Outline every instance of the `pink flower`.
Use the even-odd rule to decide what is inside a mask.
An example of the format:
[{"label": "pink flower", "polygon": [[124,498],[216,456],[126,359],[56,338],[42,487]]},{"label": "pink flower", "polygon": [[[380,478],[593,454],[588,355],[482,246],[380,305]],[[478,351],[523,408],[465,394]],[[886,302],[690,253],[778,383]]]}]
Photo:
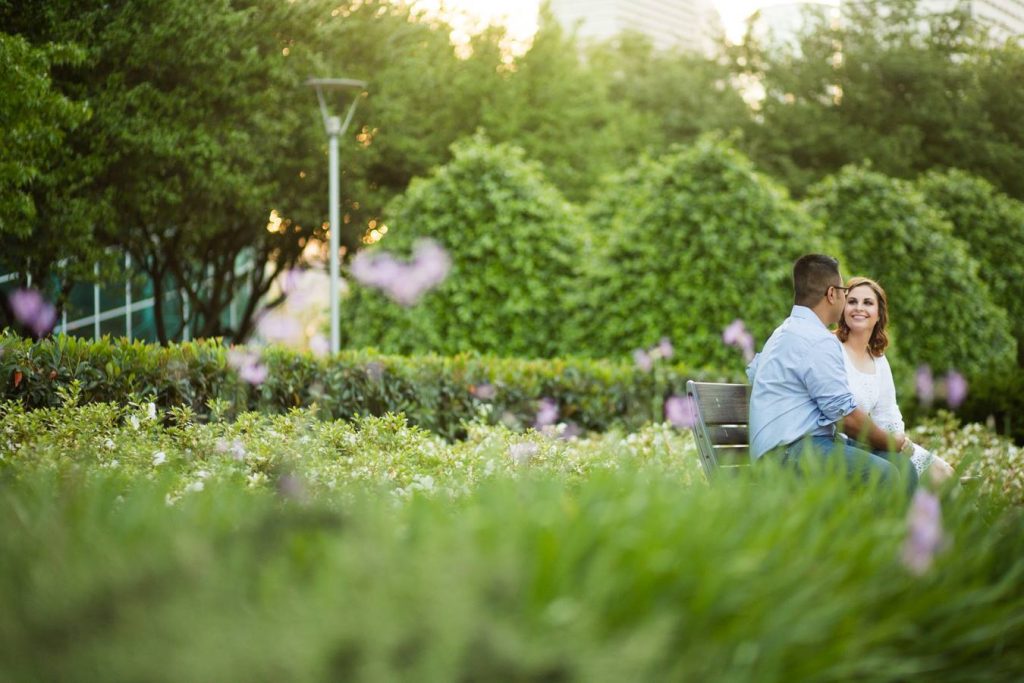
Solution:
[{"label": "pink flower", "polygon": [[914,575],[922,575],[931,567],[935,556],[942,546],[944,536],[941,521],[941,508],[939,500],[936,495],[919,488],[914,495],[908,515],[908,533],[902,549],[902,562]]},{"label": "pink flower", "polygon": [[966,378],[961,374],[955,370],[950,370],[947,374],[945,380],[946,403],[950,408],[955,409],[959,407],[964,401],[968,392],[968,384]]},{"label": "pink flower", "polygon": [[558,419],[559,413],[557,402],[550,398],[543,398],[539,403],[538,409],[535,420],[535,427],[540,428],[553,424]]},{"label": "pink flower", "polygon": [[19,289],[9,295],[8,301],[12,312],[16,320],[32,331],[35,336],[40,337],[52,330],[57,316],[55,307],[45,300],[41,292],[35,289]]},{"label": "pink flower", "polygon": [[932,372],[930,366],[926,364],[922,364],[917,368],[915,378],[915,384],[917,396],[919,400],[923,405],[928,406],[931,404],[934,398],[934,382]]},{"label": "pink flower", "polygon": [[353,258],[350,270],[353,277],[363,285],[379,289],[390,298],[401,305],[408,306],[416,304],[426,292],[441,284],[447,276],[451,267],[451,261],[447,252],[438,244],[431,240],[420,240],[414,247],[412,260],[405,264],[386,252],[369,253],[364,251],[359,253]]},{"label": "pink flower", "polygon": [[746,328],[744,322],[740,319],[736,319],[723,330],[722,339],[725,344],[742,350],[745,359],[748,363],[754,358],[755,341],[753,337]]},{"label": "pink flower", "polygon": [[633,353],[634,362],[636,367],[643,372],[650,372],[653,366],[653,360],[647,352],[641,349],[635,349]]},{"label": "pink flower", "polygon": [[693,399],[688,396],[673,395],[665,401],[664,410],[666,419],[674,426],[681,429],[692,428],[696,422],[696,407],[694,404]]},{"label": "pink flower", "polygon": [[261,363],[259,354],[245,349],[233,348],[228,351],[228,365],[235,369],[241,379],[249,384],[256,385],[262,384],[266,379],[269,373],[267,366]]}]

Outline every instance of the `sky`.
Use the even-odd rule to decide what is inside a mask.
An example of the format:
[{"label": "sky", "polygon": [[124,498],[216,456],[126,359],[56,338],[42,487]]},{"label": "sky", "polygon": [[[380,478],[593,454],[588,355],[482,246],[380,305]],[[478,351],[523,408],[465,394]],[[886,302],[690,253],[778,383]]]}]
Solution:
[{"label": "sky", "polygon": [[[486,22],[499,21],[508,27],[510,36],[517,41],[527,41],[536,29],[537,10],[541,0],[419,0],[418,5],[431,9],[438,7],[442,2],[446,8],[464,10],[473,17],[478,17]],[[726,32],[730,39],[737,40],[742,36],[745,18],[757,9],[775,4],[783,4],[783,0],[712,0],[722,19]],[[457,31],[462,30],[470,32],[475,28],[471,19],[467,20],[457,17],[449,17]]]}]

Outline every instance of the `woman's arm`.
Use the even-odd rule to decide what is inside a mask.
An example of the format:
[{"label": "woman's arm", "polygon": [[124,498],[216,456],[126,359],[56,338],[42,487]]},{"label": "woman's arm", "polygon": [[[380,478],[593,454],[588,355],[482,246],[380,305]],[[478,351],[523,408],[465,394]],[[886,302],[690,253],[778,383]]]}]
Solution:
[{"label": "woman's arm", "polygon": [[876,365],[879,376],[879,395],[878,402],[871,414],[872,419],[880,426],[887,431],[894,432],[905,432],[905,425],[896,398],[894,382],[890,366],[884,355],[877,359]]}]

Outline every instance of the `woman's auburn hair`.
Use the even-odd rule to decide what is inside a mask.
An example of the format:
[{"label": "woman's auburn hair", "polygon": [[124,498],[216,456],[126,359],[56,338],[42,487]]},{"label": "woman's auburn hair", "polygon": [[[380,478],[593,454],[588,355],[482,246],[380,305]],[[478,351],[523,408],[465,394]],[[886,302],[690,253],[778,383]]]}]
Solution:
[{"label": "woman's auburn hair", "polygon": [[[857,276],[851,278],[845,283],[849,293],[853,288],[864,285],[869,286],[875,293],[878,305],[878,319],[872,332],[868,344],[868,351],[874,357],[882,357],[889,343],[886,331],[888,320],[888,307],[887,296],[884,289],[875,281],[869,278]],[[845,321],[845,310],[839,321],[836,333],[841,342],[847,342],[851,330]]]}]

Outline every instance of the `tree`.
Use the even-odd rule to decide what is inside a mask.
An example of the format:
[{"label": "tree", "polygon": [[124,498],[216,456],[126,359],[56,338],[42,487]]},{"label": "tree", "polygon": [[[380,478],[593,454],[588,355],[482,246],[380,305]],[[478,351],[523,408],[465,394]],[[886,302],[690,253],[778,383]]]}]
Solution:
[{"label": "tree", "polygon": [[566,33],[548,11],[542,11],[540,25],[529,50],[514,62],[507,76],[507,85],[485,104],[481,121],[489,136],[497,142],[507,142],[524,149],[528,157],[540,161],[545,174],[570,200],[583,201],[601,176],[620,169],[624,159],[632,159],[642,147],[642,138],[632,134],[640,129],[641,117],[625,102],[611,100],[608,93],[610,84],[606,76],[586,64],[575,36]]},{"label": "tree", "polygon": [[30,276],[37,287],[50,289],[47,276],[56,275],[56,291],[50,293],[59,299],[73,278],[93,278],[92,263],[86,256],[98,253],[94,230],[95,213],[81,192],[72,169],[60,163],[66,137],[89,118],[89,108],[85,103],[73,101],[53,88],[50,72],[55,65],[72,64],[81,58],[81,52],[68,45],[49,45],[36,47],[20,36],[0,33],[0,89],[5,94],[0,103],[0,231],[4,241],[3,264],[21,271],[23,285]]},{"label": "tree", "polygon": [[[320,211],[313,209],[313,189],[301,171],[312,166],[316,148],[314,109],[295,107],[292,102],[312,68],[318,17],[327,15],[326,3],[285,4],[276,0],[215,0],[198,4],[185,0],[136,0],[116,4],[91,0],[84,2],[55,1],[39,8],[31,3],[3,7],[4,22],[32,42],[62,41],[80,46],[83,59],[54,70],[54,88],[73,100],[88,102],[93,116],[70,134],[60,160],[72,169],[76,186],[84,189],[106,218],[97,239],[127,250],[153,283],[157,331],[164,342],[177,332],[164,326],[164,287],[185,291],[194,335],[245,338],[251,329],[257,304],[275,275],[298,260],[303,241],[316,233]],[[246,298],[237,326],[231,327],[220,316],[244,282]],[[44,201],[32,234],[40,234],[44,217],[60,213],[59,195]],[[267,217],[274,208],[289,219],[285,233],[267,231]],[[235,267],[246,253],[255,266],[241,276]]]},{"label": "tree", "polygon": [[691,143],[703,133],[717,130],[727,133],[747,127],[752,112],[734,85],[728,61],[719,57],[709,57],[699,53],[680,50],[657,50],[649,37],[635,32],[625,32],[614,38],[591,46],[587,53],[587,65],[608,83],[608,97],[613,102],[624,103],[639,116],[641,123],[630,130],[630,135],[636,137],[643,151],[656,153],[674,143]]},{"label": "tree", "polygon": [[982,175],[1016,196],[1023,196],[1024,142],[1019,115],[1024,104],[1020,97],[1021,49],[1013,45],[989,47],[984,33],[963,10],[935,13],[918,0],[870,0],[845,4],[839,22],[822,13],[811,15],[806,32],[793,44],[778,45],[749,36],[748,42],[732,51],[735,72],[756,80],[765,89],[757,117],[748,125],[745,147],[758,164],[801,195],[809,185],[848,164],[870,160],[876,170],[890,176],[911,178],[932,168],[960,167]]}]

